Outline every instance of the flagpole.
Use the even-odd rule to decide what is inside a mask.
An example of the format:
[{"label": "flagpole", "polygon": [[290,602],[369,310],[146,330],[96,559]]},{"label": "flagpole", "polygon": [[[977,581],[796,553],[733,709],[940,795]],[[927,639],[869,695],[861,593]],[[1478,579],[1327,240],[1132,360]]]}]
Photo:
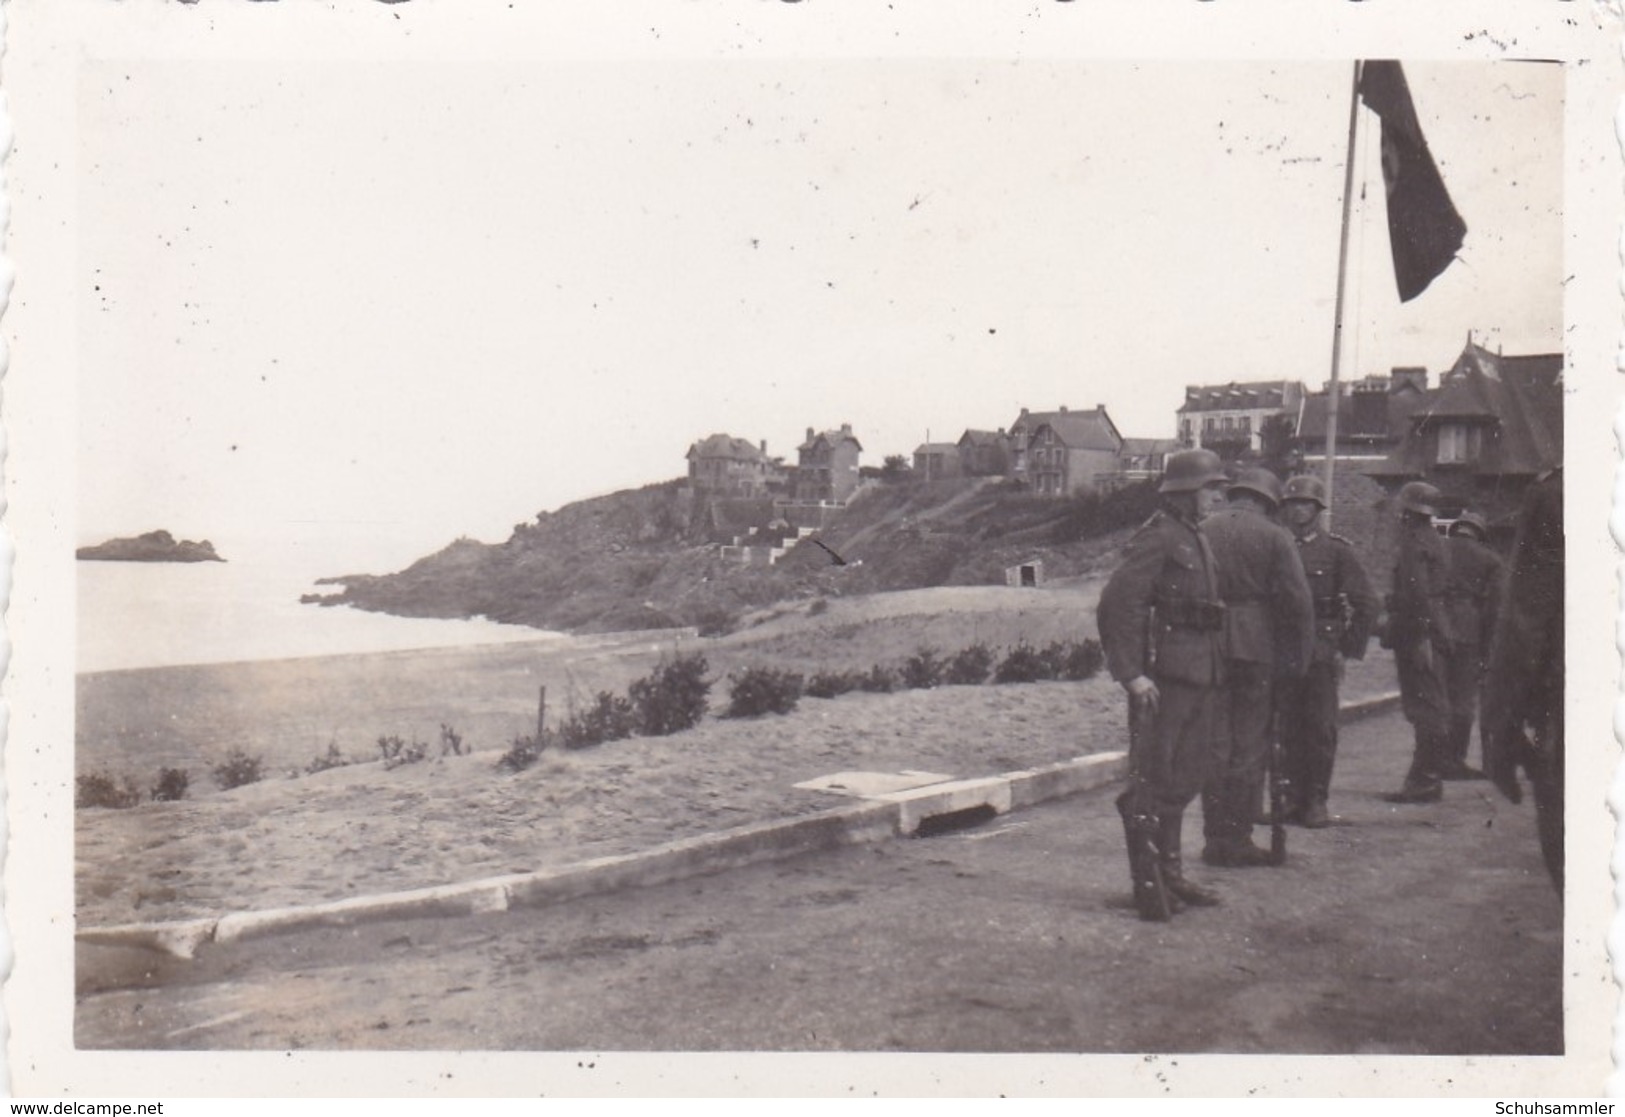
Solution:
[{"label": "flagpole", "polygon": [[1339,374],[1342,345],[1343,318],[1356,146],[1356,135],[1362,62],[1356,59],[1353,69],[1347,152],[1334,315],[1334,332],[1328,393],[1325,456],[1323,474],[1327,503],[1326,524],[1330,528],[1337,429],[1340,404]]}]

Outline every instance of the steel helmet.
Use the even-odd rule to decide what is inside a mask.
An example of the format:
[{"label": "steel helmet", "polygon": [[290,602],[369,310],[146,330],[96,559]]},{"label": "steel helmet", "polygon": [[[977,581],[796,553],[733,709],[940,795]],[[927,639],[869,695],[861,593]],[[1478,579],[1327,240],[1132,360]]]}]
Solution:
[{"label": "steel helmet", "polygon": [[1470,511],[1464,511],[1452,526],[1451,531],[1453,535],[1458,527],[1470,527],[1476,532],[1477,538],[1481,541],[1487,538],[1487,520],[1478,513]]},{"label": "steel helmet", "polygon": [[1398,502],[1402,511],[1434,516],[1438,515],[1438,506],[1442,499],[1442,493],[1434,486],[1422,481],[1412,481],[1405,484],[1398,492]]},{"label": "steel helmet", "polygon": [[1162,493],[1194,492],[1213,482],[1224,480],[1221,461],[1217,454],[1207,449],[1188,449],[1169,455],[1158,491]]},{"label": "steel helmet", "polygon": [[1281,483],[1274,473],[1267,469],[1255,467],[1242,470],[1228,487],[1227,493],[1233,493],[1239,490],[1249,492],[1265,499],[1272,509],[1280,504],[1282,493]]},{"label": "steel helmet", "polygon": [[1285,485],[1282,496],[1282,502],[1300,500],[1313,502],[1323,509],[1327,507],[1324,483],[1319,477],[1306,474],[1292,477]]}]

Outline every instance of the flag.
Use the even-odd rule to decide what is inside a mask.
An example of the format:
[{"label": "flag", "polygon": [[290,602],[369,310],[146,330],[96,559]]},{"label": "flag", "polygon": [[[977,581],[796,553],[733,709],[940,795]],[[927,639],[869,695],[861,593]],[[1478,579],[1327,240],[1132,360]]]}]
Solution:
[{"label": "flag", "polygon": [[1361,100],[1381,118],[1382,167],[1387,197],[1387,216],[1397,285],[1402,303],[1417,297],[1449,265],[1462,243],[1467,228],[1449,197],[1421,131],[1403,70],[1397,61],[1367,61],[1362,67],[1359,87]]}]

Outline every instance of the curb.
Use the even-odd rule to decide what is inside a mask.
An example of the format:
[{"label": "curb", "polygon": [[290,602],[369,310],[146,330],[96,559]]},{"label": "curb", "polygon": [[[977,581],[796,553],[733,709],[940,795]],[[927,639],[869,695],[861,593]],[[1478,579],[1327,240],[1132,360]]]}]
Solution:
[{"label": "curb", "polygon": [[[76,932],[76,941],[89,945],[143,948],[190,960],[206,943],[224,944],[298,931],[405,918],[464,916],[539,906],[600,893],[660,884],[816,851],[916,834],[926,819],[984,808],[999,814],[1104,786],[1127,776],[1127,753],[1108,752],[986,778],[960,780],[874,796],[859,804],[682,839],[635,853],[598,858],[555,868],[303,906],[230,913],[212,918],[85,928]],[[1346,722],[1385,713],[1399,704],[1397,692],[1342,705],[1339,721]]]}]

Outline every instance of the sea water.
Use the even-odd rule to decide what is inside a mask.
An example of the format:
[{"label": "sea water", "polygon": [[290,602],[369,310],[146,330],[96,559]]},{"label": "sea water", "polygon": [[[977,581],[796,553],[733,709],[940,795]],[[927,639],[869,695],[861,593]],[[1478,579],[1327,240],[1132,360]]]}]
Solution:
[{"label": "sea water", "polygon": [[309,574],[287,564],[248,559],[221,563],[150,563],[86,561],[77,562],[77,671],[81,673],[171,665],[227,662],[554,639],[558,634],[480,619],[468,620],[405,618],[350,608],[299,603],[302,593],[336,592],[337,587],[315,586]]}]

